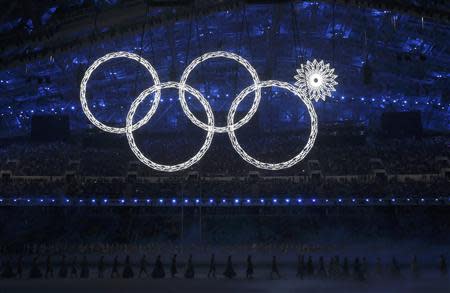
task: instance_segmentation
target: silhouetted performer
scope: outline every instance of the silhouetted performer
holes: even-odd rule
[[[104,277],[105,267],[104,256],[102,255],[99,260],[97,266],[98,278],[103,279]]]
[[[362,260],[361,267],[363,275],[365,279],[368,279],[369,275],[369,267],[368,262],[366,257],[363,257]]]
[[[195,273],[192,261],[192,255],[189,255],[189,257],[187,263],[185,272],[184,277],[188,279],[193,279],[195,275]]]
[[[147,276],[148,278],[147,266],[148,268],[148,263],[146,259],[146,255],[144,254],[141,259],[140,264],[140,268],[138,277],[141,278],[144,273],[146,278]]]
[[[38,257],[34,257],[32,263],[31,269],[29,275],[30,279],[42,278],[42,274],[39,268],[38,259]]]
[[[297,270],[296,277],[302,279],[304,278],[305,272],[305,266],[304,255],[299,255],[298,257],[297,266]]]
[[[223,274],[223,275],[229,279],[231,279],[235,277],[236,275],[235,271],[234,271],[231,259],[231,256],[228,256],[228,258],[225,270]]]
[[[175,278],[177,273],[178,273],[177,266],[177,254],[174,254],[172,258],[170,270],[171,276],[173,278]]]
[[[400,267],[395,257],[393,257],[390,269],[391,276],[394,278],[400,278],[401,276],[401,272]]]
[[[152,278],[159,279],[164,278],[165,276],[165,271],[163,265],[161,261],[161,258],[159,254],[156,259],[154,268],[152,272]]]
[[[342,278],[344,279],[348,279],[350,275],[350,271],[349,264],[347,257],[345,257],[343,261],[342,270]]]
[[[3,268],[3,270],[1,274],[1,277],[7,279],[14,278],[15,276],[14,272],[13,271],[12,264],[11,266],[10,260],[7,260]]]
[[[119,278],[119,271],[118,269],[119,265],[118,260],[118,256],[116,255],[114,259],[113,264],[111,275],[111,278]]]
[[[48,256],[46,262],[46,268],[45,277],[46,279],[50,277],[52,278],[54,277],[54,273],[53,268],[51,261],[51,256]]]
[[[363,272],[358,256],[355,260],[353,265],[354,279],[358,281],[363,281],[365,280]]]
[[[411,269],[412,277],[415,279],[419,279],[420,275],[419,265],[418,264],[417,258],[418,257],[414,256],[411,263]]]
[[[375,269],[375,273],[377,277],[382,277],[383,273],[383,266],[381,262],[381,258],[379,257],[376,258]]]
[[[248,279],[252,279],[253,277],[254,269],[252,261],[252,259],[251,255],[248,255],[247,259],[247,263],[246,278]]]
[[[129,279],[134,277],[134,273],[131,266],[130,262],[130,258],[129,255],[127,255],[125,261],[123,273],[122,275],[124,279]]]
[[[212,253],[210,261],[208,274],[207,276],[209,279],[212,275],[213,278],[216,278],[216,272],[215,259],[215,255],[213,254]]]
[[[70,278],[76,278],[78,277],[77,264],[76,265],[77,258],[75,255],[72,260],[71,268],[70,273]]]
[[[278,279],[279,277],[280,279],[280,276],[277,263],[276,256],[273,256],[272,261],[270,277],[273,279],[273,276],[276,275]]]
[[[90,273],[88,261],[86,256],[83,256],[83,258],[81,262],[81,267],[80,278],[85,279],[89,278]]]
[[[308,260],[306,266],[306,274],[309,278],[313,277],[314,273],[314,265],[312,259],[311,255],[310,257],[309,255]]]
[[[61,260],[60,269],[59,267],[58,277],[61,278],[67,278],[68,274],[68,268],[66,264],[66,257],[67,256],[63,255]]]
[[[334,279],[336,277],[335,270],[335,259],[334,257],[330,257],[330,259],[328,265],[328,276],[330,279]]]
[[[20,255],[17,261],[16,274],[17,278],[22,279],[23,275],[22,276],[23,272],[23,259],[22,255]]]
[[[319,265],[317,273],[317,276],[320,278],[325,279],[327,275],[326,272],[325,267],[324,260],[322,256],[320,256],[319,261]]]
[[[439,264],[439,269],[442,277],[446,277],[448,272],[447,264],[446,259],[443,254],[442,256],[441,254]]]
[[[334,260],[335,270],[335,278],[338,279],[341,277],[341,267],[340,258],[339,256],[335,256]]]

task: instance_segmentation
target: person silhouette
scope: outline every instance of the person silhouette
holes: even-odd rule
[[[272,261],[271,269],[270,278],[273,279],[273,276],[276,275],[279,280],[280,278],[280,276],[278,268],[276,256],[273,256]]]
[[[399,265],[395,257],[393,257],[392,260],[390,269],[391,275],[391,277],[396,279],[401,278],[401,270]]]
[[[58,274],[59,279],[60,278],[67,278],[68,274],[68,268],[66,264],[66,256],[64,255],[62,255],[61,262]]]
[[[216,278],[216,272],[215,259],[215,255],[213,254],[212,253],[210,261],[208,274],[207,276],[209,279],[212,275],[213,278]]]
[[[122,272],[122,277],[125,279],[129,279],[134,277],[134,273],[131,266],[130,262],[130,258],[129,255],[127,255],[125,261],[123,273]]]
[[[344,258],[342,266],[342,278],[344,279],[348,279],[350,276],[350,269],[348,259],[349,258],[345,257]]]
[[[184,273],[185,278],[190,279],[194,278],[195,274],[195,273],[192,261],[192,255],[189,255],[189,256],[186,267],[185,274]]]
[[[417,256],[414,255],[411,264],[411,268],[412,278],[415,279],[419,279],[420,275],[420,271],[418,263]]]
[[[363,281],[365,280],[363,272],[359,258],[357,257],[354,262],[353,267],[354,277],[356,281]]]
[[[112,279],[117,278],[119,278],[119,269],[118,256],[116,255],[113,261],[112,271],[111,273],[111,277]]]
[[[317,276],[322,279],[325,279],[327,274],[326,273],[325,267],[324,260],[322,256],[320,256],[319,259],[319,265],[317,273]]]
[[[53,278],[54,276],[53,268],[51,260],[51,256],[49,255],[47,258],[46,263],[46,267],[45,278],[48,279],[49,277]]]
[[[313,257],[309,256],[307,261],[306,268],[306,275],[310,278],[312,278],[314,275],[314,265],[312,259],[312,258]]]
[[[175,278],[177,273],[178,273],[177,268],[177,254],[174,254],[172,258],[170,270],[171,276],[173,278]]]
[[[163,265],[161,261],[161,257],[159,254],[156,259],[154,268],[152,272],[152,278],[159,279],[163,278],[165,277],[165,273]]]
[[[252,279],[253,277],[254,269],[252,261],[252,256],[250,255],[248,255],[247,259],[247,263],[246,278],[248,279]]]
[[[444,256],[445,255],[440,255],[439,267],[439,271],[440,271],[442,277],[446,277],[448,272],[447,264],[446,259]]]
[[[10,279],[15,277],[12,266],[10,260],[7,260],[4,265],[3,270],[1,274],[1,277],[6,279]]]
[[[305,272],[305,268],[304,255],[300,255],[298,256],[297,267],[297,272],[296,277],[302,279],[304,278]]]
[[[76,265],[77,259],[77,258],[75,255],[72,260],[71,268],[70,273],[70,278],[74,278],[78,277],[77,264]]]
[[[148,274],[147,269],[148,263],[146,259],[146,255],[144,254],[141,259],[140,264],[140,268],[138,277],[141,278],[144,273],[145,275],[145,277],[148,278]]]
[[[20,255],[17,261],[16,272],[16,274],[17,278],[22,279],[23,273],[23,257],[24,256]]]
[[[226,278],[231,279],[235,277],[236,275],[235,270],[234,272],[231,256],[231,254],[228,258],[225,270],[223,274]]]
[[[363,257],[362,260],[361,267],[362,273],[365,279],[368,279],[369,277],[369,265],[366,257]]]
[[[375,269],[375,275],[378,277],[382,277],[383,275],[383,266],[381,260],[381,258],[379,257],[376,258]]]
[[[103,279],[104,277],[105,267],[104,256],[102,255],[99,260],[97,265],[97,269],[98,277],[99,279]]]
[[[42,278],[42,274],[39,268],[38,259],[38,257],[34,257],[32,261],[32,264],[29,275],[29,278],[32,279]]]
[[[80,278],[85,279],[89,278],[90,273],[88,261],[86,256],[83,256],[83,258],[81,262],[81,267]]]

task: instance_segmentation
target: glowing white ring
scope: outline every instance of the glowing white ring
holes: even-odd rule
[[[213,128],[214,124],[214,118],[211,106],[210,105],[200,92],[188,85],[182,85],[177,82],[166,82],[159,85],[155,85],[143,91],[132,104],[126,118],[126,135],[131,149],[138,159],[149,167],[158,171],[173,172],[183,170],[188,168],[200,160],[209,148],[213,138],[214,134]],[[133,118],[138,107],[145,97],[156,91],[160,92],[161,89],[172,88],[180,89],[181,87],[197,98],[206,111],[209,129],[204,143],[198,153],[185,162],[174,165],[164,165],[153,162],[144,155],[137,146],[134,139],[132,126],[133,124]]]
[[[227,119],[228,126],[234,122],[234,118],[237,108],[242,100],[250,93],[259,88],[270,87],[277,87],[285,89],[291,92],[300,98],[301,101],[305,104],[310,116],[311,130],[308,140],[305,146],[301,151],[301,152],[291,159],[287,161],[279,163],[264,163],[248,155],[239,144],[233,129],[228,132],[233,147],[244,160],[258,168],[270,170],[278,170],[288,168],[294,165],[303,159],[309,152],[313,146],[316,138],[318,129],[317,123],[317,116],[312,103],[308,98],[304,96],[300,90],[288,83],[275,80],[271,80],[267,81],[264,81],[255,86],[255,84],[246,88],[236,97],[231,106]]]
[[[86,98],[86,89],[88,80],[95,69],[103,63],[111,59],[118,58],[128,58],[137,61],[146,68],[152,77],[155,86],[160,86],[160,81],[157,72],[149,62],[138,55],[128,52],[118,51],[120,52],[109,53],[98,59],[87,69],[82,80],[80,88],[80,99],[83,111],[89,120],[97,127],[107,132],[119,134],[127,132],[126,131],[125,127],[121,128],[108,126],[97,120],[91,112],[88,106]],[[132,130],[136,130],[143,125],[148,122],[156,110],[160,101],[160,88],[156,87],[156,93],[150,110],[142,119],[132,126]]]
[[[182,75],[180,82],[181,86],[179,90],[179,97],[183,111],[192,123],[206,131],[209,131],[211,127],[214,132],[221,133],[236,130],[248,122],[256,112],[258,108],[261,97],[261,91],[259,87],[255,87],[256,89],[255,94],[255,98],[249,111],[242,119],[235,124],[230,125],[229,123],[225,126],[221,127],[215,126],[209,126],[196,118],[189,108],[186,102],[184,90],[188,76],[197,65],[206,60],[213,58],[225,58],[237,61],[237,62],[245,67],[250,74],[253,80],[255,86],[259,84],[260,82],[257,72],[247,60],[236,54],[223,51],[216,51],[207,53],[195,59],[187,66]]]

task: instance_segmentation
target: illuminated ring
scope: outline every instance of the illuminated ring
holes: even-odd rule
[[[228,132],[233,147],[244,160],[258,168],[270,170],[279,170],[291,167],[303,159],[309,152],[313,146],[317,135],[318,127],[317,115],[314,109],[312,102],[297,88],[288,83],[274,80],[270,80],[268,81],[262,81],[258,86],[253,85],[246,88],[242,91],[232,103],[227,119],[228,126],[234,122],[234,118],[237,108],[242,100],[250,93],[254,91],[258,88],[271,87],[277,87],[285,89],[291,92],[300,98],[301,101],[305,104],[310,116],[311,126],[311,131],[307,142],[305,146],[301,151],[301,152],[291,159],[287,161],[279,163],[264,163],[248,155],[239,144],[233,129]]]
[[[80,88],[80,99],[83,111],[89,120],[97,127],[104,131],[117,134],[121,134],[126,132],[125,127],[121,128],[108,126],[97,120],[91,112],[88,106],[86,98],[86,91],[87,83],[92,73],[99,65],[111,59],[123,57],[135,60],[145,67],[152,77],[155,86],[160,86],[160,81],[157,72],[149,62],[138,55],[128,52],[118,51],[120,52],[109,53],[98,59],[87,69],[82,80]],[[132,126],[132,132],[148,122],[156,110],[160,101],[160,88],[157,87],[155,96],[150,110],[142,119]]]
[[[156,91],[160,91],[161,89],[172,88],[180,89],[182,87],[180,83],[176,82],[166,82],[159,85],[155,85],[145,90],[134,100],[126,117],[126,135],[131,149],[138,159],[149,167],[159,171],[172,172],[183,170],[188,168],[200,160],[209,148],[213,138],[214,132],[212,127],[214,124],[214,118],[211,106],[210,105],[200,92],[188,85],[183,85],[184,89],[197,98],[206,111],[209,129],[204,143],[198,153],[188,160],[182,163],[174,165],[164,165],[153,162],[144,155],[136,145],[133,134],[132,124],[133,118],[138,107],[145,98],[148,95]]]
[[[261,97],[261,92],[260,88],[256,86],[260,83],[258,75],[256,71],[248,61],[239,55],[233,53],[222,51],[213,52],[207,53],[193,60],[186,68],[183,73],[180,81],[179,96],[183,111],[192,123],[206,131],[208,131],[212,128],[213,132],[222,133],[235,130],[247,123],[253,116],[257,110]],[[184,89],[188,77],[191,72],[197,65],[206,60],[213,58],[218,58],[220,57],[234,60],[245,67],[250,74],[252,78],[256,89],[255,94],[255,98],[249,111],[242,119],[235,124],[230,125],[229,123],[223,127],[210,126],[197,119],[190,110],[186,102]]]

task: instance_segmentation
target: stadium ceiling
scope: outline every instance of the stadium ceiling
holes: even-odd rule
[[[107,0],[87,1],[79,0],[61,1],[46,0],[30,1],[2,1],[3,12],[0,19],[0,109],[9,109],[1,113],[15,118],[23,112],[30,112],[54,102],[56,108],[78,107],[79,83],[85,68],[99,57],[112,51],[123,50],[141,54],[153,63],[165,80],[175,80],[181,73],[186,63],[206,52],[223,49],[238,52],[251,61],[263,77],[287,80],[292,78],[299,63],[312,58],[325,59],[336,67],[342,87],[338,95],[352,97],[365,102],[370,98],[401,100],[408,105],[415,103],[422,104],[430,110],[448,111],[442,101],[448,101],[450,57],[448,43],[450,27],[450,1],[404,0],[379,0],[266,1],[262,0],[233,1],[217,0],[179,1]],[[114,84],[135,84],[134,66],[125,64],[120,68],[110,68],[116,74]],[[234,71],[221,72],[224,87],[232,97],[231,86],[226,83],[233,79]],[[374,72],[372,80],[368,85],[361,84],[362,74],[369,68]],[[124,97],[134,97],[134,86],[121,86]],[[108,97],[108,103],[115,104],[114,97]],[[214,77],[219,72],[204,72]],[[443,117],[436,117],[435,121],[442,121]],[[377,106],[387,106],[382,101]]]

